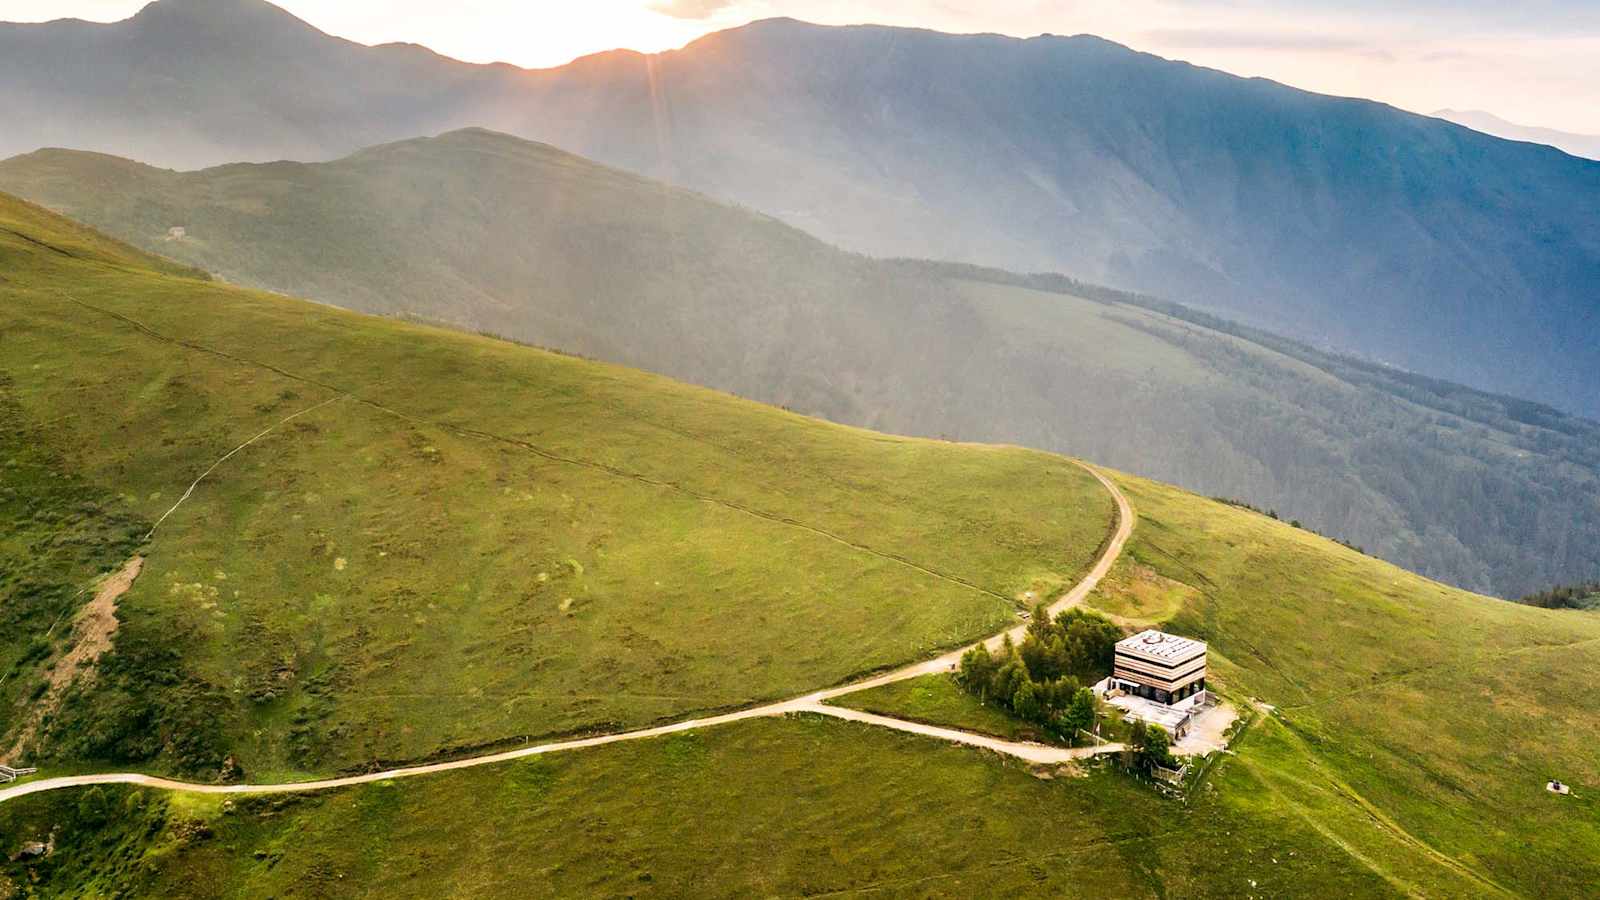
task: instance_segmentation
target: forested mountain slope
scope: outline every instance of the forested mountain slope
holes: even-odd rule
[[[648,369],[841,421],[903,433],[1010,442],[1086,456],[1200,491],[1252,502],[1433,577],[1508,596],[1589,578],[1600,568],[1600,426],[1543,407],[1350,361],[1177,307],[1055,278],[917,262],[881,262],[842,252],[774,220],[509,136],[473,130],[374,148],[333,163],[240,165],[180,174],[92,153],[40,152],[0,163],[0,187],[51,205],[140,245],[248,284],[361,310],[443,322]]]
[[[332,158],[376,142],[480,125],[538,140],[771,213],[852,250],[1056,272],[1207,306],[1291,336],[1440,377],[1599,416],[1600,164],[1540,146],[1511,142],[1371,102],[1325,97],[1145,55],[1095,38],[964,36],[879,27],[829,28],[776,19],[707,37],[680,51],[648,56],[619,50],[542,72],[460,64],[412,46],[363,47],[326,36],[260,0],[162,0],[125,23],[0,26],[1,154],[63,145],[185,166],[247,160]]]
[[[503,81],[518,78],[520,69],[466,65],[415,46],[367,47],[329,36],[263,0],[160,0],[126,21],[108,24],[69,20],[35,24],[0,24],[0,111],[9,125],[0,136],[0,152],[13,153],[51,144],[105,150],[176,165],[204,165],[243,160],[328,158],[368,144],[433,131],[441,121],[474,125],[473,104]]]

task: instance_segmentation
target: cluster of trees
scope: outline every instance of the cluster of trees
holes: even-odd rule
[[[1124,767],[1133,770],[1148,772],[1157,766],[1170,769],[1177,767],[1177,763],[1171,753],[1171,740],[1165,729],[1158,725],[1136,720],[1133,724],[1121,755]]]
[[[1587,610],[1600,609],[1600,581],[1574,585],[1560,586],[1522,597],[1517,602],[1523,604],[1548,609],[1574,609]]]
[[[1110,672],[1115,643],[1123,636],[1117,626],[1102,617],[1076,609],[1069,610],[1052,620],[1043,604],[1036,609],[1024,639],[1019,646],[1008,636],[998,654],[981,645],[964,654],[958,672],[958,683],[985,702],[995,702],[1022,719],[1037,725],[1056,737],[1072,742],[1081,730],[1092,729],[1098,713],[1098,701],[1086,684]]]

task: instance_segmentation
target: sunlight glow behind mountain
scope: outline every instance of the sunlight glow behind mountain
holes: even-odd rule
[[[1014,35],[1091,33],[1159,54],[1247,76],[1262,76],[1318,92],[1371,98],[1423,113],[1443,107],[1489,109],[1509,119],[1580,133],[1600,133],[1600,10],[1576,0],[1542,0],[1518,6],[1515,18],[1485,3],[1420,0],[1403,5],[1296,0],[1217,4],[1194,0],[1083,0],[1071,3],[1027,0],[593,0],[584,4],[512,0],[463,0],[449,5],[430,0],[280,0],[280,5],[327,32],[364,43],[411,42],[469,62],[507,62],[526,67],[558,66],[582,55],[622,47],[649,53],[672,49],[710,32],[773,16],[790,16],[824,24],[878,23],[959,32],[990,31]],[[0,0],[0,21],[39,21],[69,16],[109,22],[134,15],[145,0]]]

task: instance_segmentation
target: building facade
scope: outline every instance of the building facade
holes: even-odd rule
[[[1200,641],[1168,634],[1154,630],[1148,630],[1118,642],[1115,646],[1114,663],[1110,687],[1164,705],[1175,705],[1205,691],[1207,645]]]

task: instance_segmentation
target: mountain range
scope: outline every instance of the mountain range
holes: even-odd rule
[[[651,57],[618,50],[545,71],[463,64],[411,45],[368,47],[333,38],[262,0],[158,0],[127,21],[0,27],[0,898],[989,896],[1022,897],[1592,897],[1599,881],[1600,439],[1594,375],[1599,163],[1362,101],[1322,97],[1163,60],[1090,37],[1013,38],[768,20]]]
[[[1548,145],[1574,156],[1600,161],[1600,135],[1577,134],[1553,129],[1521,125],[1482,110],[1458,110],[1446,109],[1435,112],[1433,116],[1488,134],[1509,140]]]
[[[1071,453],[1267,508],[1435,578],[1506,597],[1589,576],[1600,564],[1600,425],[1544,407],[1350,360],[1168,303],[1053,276],[1027,276],[957,264],[879,260],[843,251],[773,218],[507,135],[477,129],[374,147],[330,163],[235,164],[182,174],[92,152],[43,151],[0,162],[0,187],[99,227],[131,243],[244,284],[354,309],[451,325],[647,369],[838,421],[901,433],[1011,443]]]
[[[1,154],[61,145],[181,167],[280,159],[329,160],[377,143],[478,125],[529,138],[776,216],[851,251],[982,264],[1023,271],[1056,271],[1205,308],[1326,347],[1405,369],[1599,416],[1600,164],[1361,100],[1328,97],[1170,61],[1091,37],[958,36],[884,27],[830,28],[776,19],[709,36],[675,52],[649,55],[617,50],[541,71],[460,63],[412,45],[363,46],[329,36],[260,0],[160,0],[125,22],[101,25],[74,21],[0,27]]]

